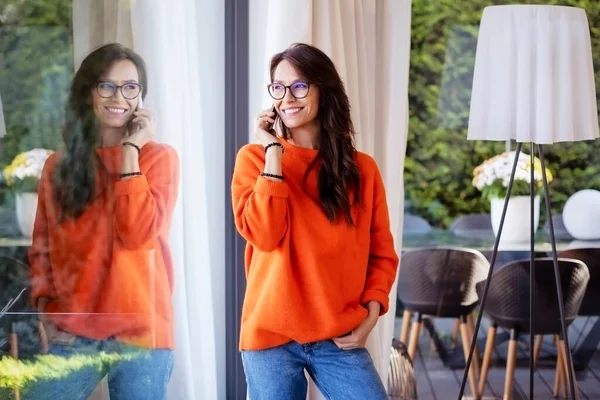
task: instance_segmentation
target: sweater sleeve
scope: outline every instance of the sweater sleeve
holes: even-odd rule
[[[238,152],[232,180],[232,202],[236,227],[241,236],[257,249],[266,252],[273,251],[279,244],[287,231],[288,225],[288,204],[287,200],[289,189],[287,183],[270,180],[260,176],[262,169],[257,163],[257,156],[253,158],[248,145]]]
[[[393,237],[391,231],[388,209],[385,190],[382,178],[379,171],[375,165],[376,172],[374,177],[373,204],[373,213],[371,222],[369,259],[365,289],[362,296],[361,303],[366,306],[369,301],[376,301],[381,304],[380,316],[384,314],[389,310],[389,294],[394,283],[399,263],[399,258],[395,250]]]
[[[153,241],[165,230],[169,227],[177,199],[179,180],[179,160],[176,152],[172,147],[161,144],[157,154],[147,154],[153,161],[145,172],[142,166],[143,175],[115,182],[115,225],[116,233],[126,249],[131,250],[151,246]]]
[[[54,156],[47,160],[43,170],[38,189],[38,200],[31,246],[29,250],[28,255],[30,266],[31,292],[31,301],[33,306],[37,308],[37,300],[42,297],[47,297],[51,299],[56,299],[57,295],[53,279],[50,259],[49,254],[49,236],[46,203],[46,197],[52,194],[52,188],[51,181],[52,177],[50,165],[54,161]]]

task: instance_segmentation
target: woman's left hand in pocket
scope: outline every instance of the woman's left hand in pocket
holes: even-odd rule
[[[332,339],[335,344],[341,349],[346,350],[350,350],[365,347],[368,336],[377,323],[379,315],[379,304],[375,307],[369,306],[369,314],[357,327],[353,329],[350,335],[340,337]]]

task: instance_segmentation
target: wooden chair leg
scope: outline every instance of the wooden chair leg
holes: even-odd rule
[[[489,328],[487,337],[485,350],[484,352],[479,381],[478,395],[481,397],[484,395],[486,382],[490,364],[495,344],[496,335],[497,327],[494,323]]]
[[[535,335],[534,348],[534,356],[533,354],[534,359],[533,360],[534,368],[537,367],[537,362],[540,354],[544,336],[542,335]]]
[[[42,352],[43,354],[47,354],[49,350],[49,346],[47,334],[44,326],[42,322],[38,320],[38,329],[40,337],[40,339],[42,347]]]
[[[462,340],[462,344],[465,361],[467,361],[470,349],[471,342],[471,337],[469,333],[468,325],[466,316],[462,316],[460,322],[460,333]],[[470,384],[472,395],[475,399],[478,397],[478,393],[477,380],[475,372],[474,363],[475,359],[474,356],[471,365],[468,372]]]
[[[18,338],[16,332],[15,334],[14,332],[10,334],[10,353],[12,358],[17,359],[19,358],[18,342]],[[20,400],[20,392],[19,387],[14,387],[13,391],[15,400]]]
[[[561,338],[559,338],[559,348],[560,346],[562,356],[561,356],[564,373],[564,391],[565,397],[567,397],[566,393],[570,393],[569,389],[569,375],[568,377],[567,351],[564,340]],[[575,396],[575,400],[579,400],[579,390],[576,378],[574,379]],[[572,368],[572,374],[574,378],[575,378],[575,372]]]
[[[410,324],[412,316],[412,313],[408,310],[405,309],[403,313],[402,320],[401,330],[400,335],[400,341],[406,345],[407,343],[408,336]]]
[[[460,320],[458,319],[457,318],[454,322],[454,327],[453,325],[451,340],[452,338],[452,347],[455,348],[457,344],[460,327]]]
[[[558,344],[558,335],[555,335],[556,349],[557,354],[556,367],[555,377],[553,391],[553,395],[555,398],[562,394],[562,397],[566,397],[566,388],[565,381],[566,383],[565,371],[563,368],[563,359],[562,348]]]
[[[415,320],[412,325],[410,339],[408,348],[408,352],[411,359],[414,361],[419,339],[419,334],[423,324],[421,315],[417,314],[416,322]]]
[[[505,384],[504,389],[503,400],[510,400],[512,396],[512,390],[513,386],[515,369],[516,365],[517,349],[518,334],[513,330],[511,330],[511,337],[509,342],[507,360],[506,365],[506,369]]]
[[[475,346],[473,357],[472,364],[475,370],[475,374],[478,380],[480,375],[480,355],[478,346]],[[477,337],[475,333],[475,326],[474,322],[473,313],[472,313],[467,316],[467,325],[469,333],[469,339],[474,338],[477,342]]]

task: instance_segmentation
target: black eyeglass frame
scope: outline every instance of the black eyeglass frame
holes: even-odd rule
[[[115,85],[114,83],[107,81],[101,81],[96,83],[95,88],[99,96],[106,98],[110,98],[114,96],[119,90],[124,99],[131,100],[136,99],[142,93],[143,87],[142,85],[136,82],[129,82],[122,85]],[[127,97],[123,91],[123,87],[129,85],[136,85],[139,89],[138,93],[133,97]],[[100,84],[111,84],[114,88],[111,95],[107,96],[103,96],[100,92]]]
[[[271,83],[267,86],[267,90],[270,96],[275,100],[282,100],[286,95],[288,90],[289,90],[292,96],[296,99],[302,99],[308,96],[310,92],[310,89],[312,85],[310,82],[301,81],[297,81],[292,84],[287,86],[280,83]],[[294,95],[292,91],[292,86],[299,83],[303,83],[307,85],[309,86],[305,95],[299,97]],[[280,85],[284,87],[284,92],[282,97],[278,98],[272,95],[271,90],[270,90],[273,85]]]

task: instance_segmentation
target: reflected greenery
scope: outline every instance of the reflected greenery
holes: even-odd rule
[[[600,86],[600,2],[593,0],[537,0],[508,2],[499,0],[413,0],[411,59],[409,87],[410,119],[405,170],[406,212],[424,216],[433,226],[448,227],[454,218],[463,214],[489,212],[489,203],[471,183],[474,168],[485,160],[504,151],[504,142],[466,141],[471,88],[478,29],[482,11],[486,6],[511,3],[546,4],[577,6],[587,10],[591,32],[597,90]],[[555,178],[550,187],[550,193],[553,213],[560,213],[568,197],[578,190],[589,188],[600,190],[600,141],[591,142],[563,143],[544,147],[547,163]],[[523,145],[523,151],[529,153],[529,146]],[[541,227],[545,219],[542,212]]]
[[[53,355],[42,355],[36,356],[34,360],[17,360],[9,356],[0,357],[0,388],[23,388],[28,384],[39,379],[48,380],[57,380],[65,378],[70,374],[83,368],[92,367],[99,369],[106,369],[111,365],[119,361],[128,361],[138,357],[142,356],[141,351],[139,354],[135,353],[121,354],[100,352],[95,356],[83,355],[75,355],[67,358]]]
[[[0,169],[4,168],[18,153],[37,147],[41,147],[55,150],[62,146],[61,131],[68,86],[73,73],[72,30],[72,0],[0,0],[0,88],[7,131],[6,137],[0,139]],[[3,181],[0,187],[0,204],[13,202]]]

